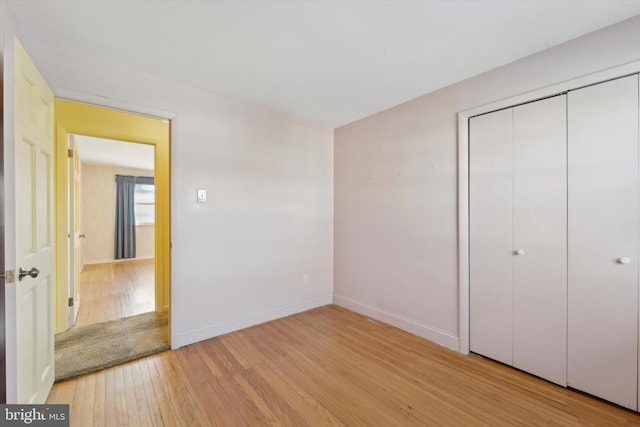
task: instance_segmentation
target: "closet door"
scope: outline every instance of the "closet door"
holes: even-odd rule
[[[637,409],[638,329],[638,242],[639,198],[638,137],[638,77],[631,76],[573,91],[568,94],[568,245],[568,385],[632,409]]]
[[[476,117],[470,119],[470,162],[469,166],[470,206],[470,350],[507,364],[512,364],[512,210],[512,155],[512,140],[513,136],[512,121],[512,108]]]
[[[513,356],[513,366],[564,386],[566,382],[567,239],[566,95],[561,95],[514,108],[513,153]]]

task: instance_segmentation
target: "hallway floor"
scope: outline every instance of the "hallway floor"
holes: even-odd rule
[[[81,326],[108,321],[152,311],[154,310],[155,300],[154,259],[111,263],[86,265],[80,276],[80,308],[75,326]]]

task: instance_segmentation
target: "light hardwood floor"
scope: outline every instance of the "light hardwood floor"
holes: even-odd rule
[[[80,326],[102,322],[152,311],[155,309],[154,259],[149,260],[138,260],[114,263],[86,265],[80,275],[80,308],[75,326]]]
[[[564,389],[517,370],[477,357],[460,355],[402,331],[335,306],[327,306],[174,350],[55,385],[49,397],[48,403],[70,403],[71,426],[263,426],[481,426],[549,425],[562,426],[584,425],[601,426],[640,425],[639,415],[571,390]]]

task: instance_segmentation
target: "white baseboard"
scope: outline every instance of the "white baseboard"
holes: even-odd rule
[[[459,351],[458,344],[458,337],[437,328],[407,318],[403,316],[381,310],[367,305],[343,296],[333,294],[333,303],[337,305],[367,316],[379,321],[383,322],[428,340],[447,348],[457,352]]]
[[[124,259],[117,259],[119,260],[111,259],[104,259],[85,261],[84,265],[104,264],[109,263],[131,262],[132,261],[145,260],[154,259],[154,256],[150,256],[146,257],[140,257]]]
[[[332,295],[327,295],[271,309],[240,318],[212,325],[192,331],[181,333],[171,337],[171,343],[172,349],[176,349],[191,344],[218,336],[291,315],[305,311],[332,303]]]

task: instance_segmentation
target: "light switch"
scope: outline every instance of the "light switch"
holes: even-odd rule
[[[200,203],[205,203],[207,199],[207,190],[203,189],[197,189],[197,202]]]

